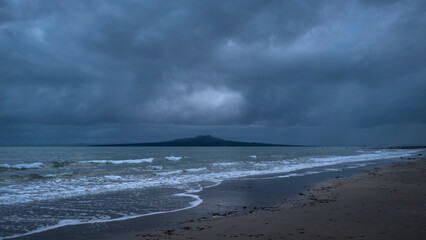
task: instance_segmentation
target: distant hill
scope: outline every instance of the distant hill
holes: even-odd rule
[[[292,145],[286,145],[272,144],[253,142],[245,142],[231,141],[218,138],[208,135],[201,135],[196,137],[188,138],[184,138],[167,141],[160,142],[142,143],[137,143],[115,144],[93,145],[91,146],[252,146],[250,147],[258,146],[262,147],[285,146],[294,146]]]

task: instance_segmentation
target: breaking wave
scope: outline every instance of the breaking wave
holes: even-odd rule
[[[182,159],[184,157],[171,156],[166,157],[164,158],[170,161],[178,161]]]
[[[44,164],[39,162],[33,162],[35,163],[31,163],[13,164],[15,165],[7,164],[0,164],[0,169],[13,169],[18,170],[31,169],[42,168]]]
[[[154,159],[155,158],[145,158],[143,159],[138,159],[120,160],[89,160],[79,161],[82,163],[87,163],[104,164],[129,164],[148,163],[152,163]]]

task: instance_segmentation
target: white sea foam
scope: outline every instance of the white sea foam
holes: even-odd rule
[[[327,171],[340,171],[340,169],[332,168],[327,168],[323,170]]]
[[[62,176],[71,176],[75,173],[73,172],[65,172],[60,175]]]
[[[103,177],[111,180],[119,180],[123,177],[120,176],[112,175],[107,175]]]
[[[369,161],[381,159],[387,159],[405,157],[411,156],[414,153],[418,152],[418,150],[399,150],[395,151],[377,151],[374,153],[367,153],[358,155],[344,156],[331,156],[316,158],[310,158],[311,161],[316,162],[324,162],[337,163],[335,164],[346,162],[354,162]]]
[[[345,167],[349,169],[355,168],[364,167],[367,165],[365,164],[354,164],[356,165],[352,165]]]
[[[270,165],[274,163],[268,162],[264,162],[262,163],[252,163],[254,166],[259,167],[267,167],[272,166]]]
[[[166,159],[170,161],[178,161],[182,159],[184,157],[173,156],[169,156],[167,157],[163,157]]]
[[[137,159],[119,160],[89,160],[79,161],[82,163],[87,163],[104,164],[129,164],[148,163],[152,163],[154,159],[155,158],[145,158],[143,159]]]
[[[159,172],[155,173],[160,176],[164,176],[178,174],[184,172],[181,170],[177,170],[173,171]]]
[[[0,168],[7,169],[8,169],[12,166],[9,164],[0,164]]]
[[[314,174],[321,173],[321,171],[308,171],[303,173],[306,175],[309,175]]]
[[[292,173],[290,174],[289,174],[278,176],[278,178],[282,178],[295,177],[303,176],[306,174],[302,173]]]
[[[202,168],[192,168],[184,170],[184,171],[189,172],[196,172],[205,171],[208,169],[204,167]]]
[[[12,165],[8,164],[0,164],[0,168],[13,169],[21,170],[26,169],[34,169],[43,167],[43,163],[37,162],[33,162],[35,163],[25,163]]]
[[[214,163],[211,165],[216,166],[229,166],[236,165],[239,163],[237,162],[224,162],[220,163]]]
[[[52,178],[58,176],[55,174],[45,174],[47,175],[42,175],[43,177]]]

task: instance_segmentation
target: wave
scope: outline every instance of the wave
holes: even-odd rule
[[[32,180],[50,179],[56,177],[56,174],[42,174],[30,173],[32,174],[22,175],[11,175],[0,179],[0,181],[6,182],[10,180],[15,181],[15,180],[19,180],[20,181],[25,179],[27,180],[34,181]]]
[[[28,179],[33,180],[41,179],[52,178],[56,177],[56,174],[47,174],[43,175],[37,174],[29,174],[27,177]]]
[[[214,163],[211,165],[216,166],[229,166],[236,165],[239,163],[237,162],[224,162],[220,163]]]
[[[156,175],[163,176],[172,175],[180,173],[183,173],[183,170],[176,170],[174,171],[158,172],[157,171]]]
[[[163,166],[151,166],[147,167],[149,170],[162,170],[163,168]]]
[[[184,172],[198,172],[207,170],[207,168],[205,167],[201,168],[192,168],[184,170]]]
[[[356,162],[360,162],[375,159],[381,159],[398,158],[404,156],[411,156],[415,151],[392,151],[392,152],[370,155],[341,156],[339,157],[334,156],[321,158],[303,158],[301,162],[294,161],[290,164],[286,163],[288,159],[281,161],[259,162],[263,165],[258,167],[252,162],[233,162],[215,163],[211,165],[212,169],[196,168],[190,168],[186,170],[170,169],[166,171],[159,171],[154,175],[122,175],[119,182],[117,177],[93,176],[83,176],[76,178],[60,178],[53,181],[49,180],[37,182],[29,183],[12,190],[6,186],[0,186],[0,191],[6,190],[10,193],[6,195],[0,195],[0,203],[5,205],[35,201],[62,198],[73,197],[90,194],[97,194],[106,192],[155,187],[179,187],[198,182],[202,182],[217,183],[229,179],[234,179],[255,176],[275,174],[288,174],[299,170],[320,167],[325,167],[343,163],[352,163],[351,166],[356,166]],[[236,165],[232,167],[225,167],[223,166]]]
[[[23,170],[26,169],[34,169],[43,167],[44,164],[39,162],[35,162],[33,163],[25,163],[12,165],[8,164],[0,164],[0,168],[7,169]]]
[[[121,176],[113,175],[107,175],[103,177],[106,178],[110,180],[120,180],[123,178]]]
[[[389,152],[377,151],[374,153],[368,153],[356,155],[344,156],[332,156],[308,158],[313,162],[320,163],[325,163],[327,162],[332,163],[355,162],[367,161],[383,159],[387,159],[404,157],[408,157],[412,155],[414,153],[419,151],[416,150],[412,150],[414,151],[395,151]]]
[[[183,157],[169,156],[167,157],[163,157],[166,159],[170,161],[178,161],[182,159]]]
[[[60,175],[63,176],[70,177],[76,174],[76,173],[72,171],[70,172],[65,172]]]
[[[79,161],[82,163],[87,163],[104,164],[129,164],[148,163],[152,163],[154,159],[155,158],[145,158],[143,159],[138,159],[120,160],[89,160]]]
[[[62,162],[58,162],[54,161],[56,162],[50,162],[51,165],[56,168],[65,167],[70,165],[74,163],[75,162],[67,161]]]

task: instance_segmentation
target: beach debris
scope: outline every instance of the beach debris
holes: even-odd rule
[[[258,208],[256,206],[250,211],[249,212],[250,214],[254,213],[254,211]]]
[[[230,211],[228,212],[222,213],[218,213],[216,212],[211,215],[214,217],[223,217],[236,215],[237,211]]]
[[[163,233],[169,235],[173,235],[175,231],[174,229],[167,229],[169,230],[164,230]]]
[[[158,234],[153,234],[149,233],[147,234],[136,234],[136,236],[143,238],[153,238],[157,239],[162,236]]]

